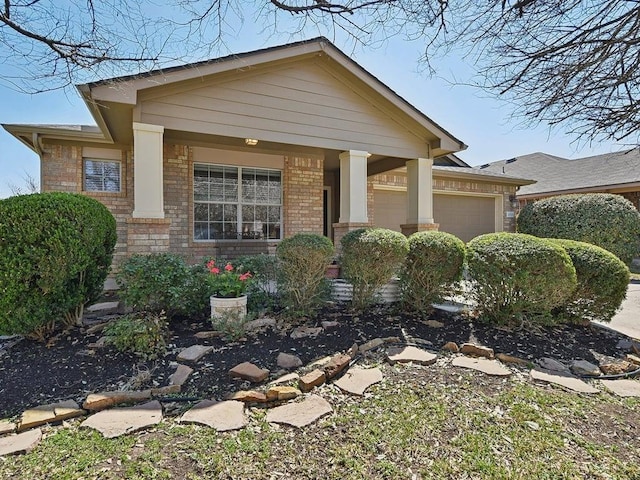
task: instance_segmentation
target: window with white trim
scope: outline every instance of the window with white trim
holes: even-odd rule
[[[277,170],[202,164],[195,164],[194,169],[194,239],[202,240],[280,239],[282,228],[282,173]]]
[[[121,164],[117,161],[90,159],[84,158],[84,191],[95,192],[121,192]]]

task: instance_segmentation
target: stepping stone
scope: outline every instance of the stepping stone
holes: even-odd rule
[[[79,408],[78,404],[72,400],[40,406],[24,411],[21,416],[18,427],[18,431],[26,430],[38,426],[43,425],[47,423],[60,421],[84,415],[86,414],[85,410]]]
[[[290,425],[299,428],[306,426],[314,422],[323,416],[333,411],[331,405],[321,397],[315,395],[311,395],[301,402],[291,403],[280,406],[270,410],[267,414],[266,421],[272,423],[277,423]]]
[[[400,363],[408,363],[410,362],[422,365],[430,365],[436,362],[437,355],[431,353],[413,346],[407,346],[405,347],[398,347],[390,348],[387,353],[388,360],[391,364]]]
[[[16,424],[10,421],[6,420],[0,420],[0,435],[4,435],[5,434],[14,432],[16,429]]]
[[[91,416],[80,425],[84,427],[92,428],[98,431],[106,438],[112,438],[131,433],[158,424],[163,418],[161,404],[157,401],[152,401],[144,404],[131,407],[118,408],[102,411]]]
[[[628,379],[621,379],[619,380],[603,380],[601,381],[604,386],[615,394],[622,397],[640,397],[640,382]]]
[[[265,380],[269,375],[269,370],[265,369],[261,369],[255,365],[249,362],[243,362],[229,370],[229,375],[233,378],[240,378],[249,381],[253,383],[259,383]]]
[[[283,383],[285,383],[297,380],[300,378],[299,374],[295,373],[291,373],[284,375],[269,383],[275,385]]]
[[[590,376],[597,377],[601,375],[600,368],[596,365],[587,361],[583,360],[574,360],[570,367],[571,371],[576,375],[585,376]]]
[[[494,359],[494,350],[488,347],[483,346],[470,343],[464,343],[460,349],[460,353],[479,357],[484,357],[490,359]]]
[[[183,350],[178,354],[177,359],[178,362],[196,362],[204,356],[213,350],[213,346],[194,345]]]
[[[295,387],[285,386],[275,386],[268,389],[266,393],[266,397],[268,401],[281,401],[293,399],[301,395],[303,393]]]
[[[367,388],[368,388],[372,385],[381,381],[383,377],[381,370],[379,368],[375,368],[363,369],[365,368],[353,367],[346,374],[334,383],[341,389],[349,393],[356,395],[363,395]]]
[[[316,369],[299,378],[299,387],[303,392],[307,392],[311,390],[315,387],[324,384],[326,380],[325,372],[318,369]]]
[[[143,391],[118,391],[104,392],[88,395],[82,407],[87,410],[96,411],[102,410],[123,403],[136,403],[151,399],[151,390],[145,390]]]
[[[42,433],[40,429],[36,429],[15,435],[11,435],[0,438],[0,457],[8,455],[31,451],[40,441],[42,437]]]
[[[344,354],[338,354],[333,356],[330,361],[326,364],[324,368],[325,374],[327,379],[331,379],[337,375],[343,370],[347,368],[352,359],[350,355]]]
[[[292,332],[290,336],[293,339],[297,339],[309,337],[315,337],[323,331],[322,327],[296,327]]]
[[[242,402],[231,400],[219,402],[211,400],[203,400],[197,404],[179,418],[181,423],[196,423],[205,425],[215,429],[219,432],[241,429],[247,425],[248,421],[244,414],[244,405]]]
[[[452,362],[453,366],[466,368],[476,370],[492,376],[508,376],[512,374],[510,370],[504,367],[497,361],[484,358],[475,358],[463,356],[455,358]]]
[[[300,358],[294,355],[289,354],[280,352],[277,358],[277,366],[281,368],[289,370],[300,367],[303,364]]]
[[[600,393],[600,391],[583,381],[569,374],[560,372],[548,371],[537,369],[531,369],[530,373],[531,379],[548,382],[562,386],[576,392],[593,394]]]
[[[193,369],[185,365],[179,364],[175,371],[169,378],[169,385],[175,385],[182,386],[186,381],[190,375],[193,371]]]

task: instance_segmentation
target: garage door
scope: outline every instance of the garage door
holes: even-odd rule
[[[495,231],[495,201],[493,197],[484,197],[457,195],[450,195],[434,194],[434,221],[440,224],[440,230],[454,234],[466,242],[478,235]],[[376,226],[401,231],[400,225],[406,222],[406,192],[379,190],[374,190],[374,219]]]

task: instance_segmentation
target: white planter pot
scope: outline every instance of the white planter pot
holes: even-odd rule
[[[210,297],[211,313],[211,318],[218,317],[224,317],[224,316],[238,313],[239,319],[244,319],[247,314],[247,297],[245,294],[244,296],[231,298],[221,298],[213,296]]]

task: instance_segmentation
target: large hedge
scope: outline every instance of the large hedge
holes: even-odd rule
[[[408,250],[408,245],[406,237],[398,232],[382,228],[363,228],[348,232],[341,238],[341,272],[343,277],[353,285],[353,307],[358,308],[363,308],[375,301],[375,295],[378,290],[391,280],[393,276],[399,272]]]
[[[432,303],[441,300],[443,296],[451,292],[452,285],[462,277],[465,252],[465,243],[455,236],[446,232],[426,231],[412,234],[408,239],[409,250],[404,263],[401,276],[401,284],[403,303],[406,308],[417,311],[432,311]]]
[[[283,240],[277,245],[276,254],[280,262],[280,266],[278,274],[278,292],[283,305],[289,314],[310,315],[314,313],[328,295],[329,291],[325,276],[325,268],[332,260],[335,250],[331,240],[321,235],[308,233],[299,233]]]
[[[25,334],[43,338],[54,326],[57,320],[76,321],[81,317],[83,306],[100,295],[111,264],[116,238],[116,223],[110,212],[99,202],[83,195],[64,193],[44,193],[12,197],[0,201],[0,334]]]
[[[630,276],[629,270],[625,264],[613,254],[602,248],[591,244],[569,240],[554,239],[553,241],[563,247],[569,255],[576,270],[577,276],[577,288],[569,299],[556,310],[555,314],[572,323],[582,323],[586,321],[595,320],[609,322],[625,299]]]
[[[537,201],[524,207],[518,216],[517,225],[519,232],[547,238],[560,238],[586,242],[599,246],[613,253],[628,265],[638,253],[640,245],[640,214],[629,201],[618,195],[608,194],[573,194],[553,197]]]
[[[525,320],[534,323],[553,323],[552,313],[553,309],[562,305],[570,298],[577,286],[576,272],[569,256],[564,249],[552,241],[524,234],[510,233],[495,233],[482,235],[473,239],[467,244],[466,257],[471,284],[470,296],[475,302],[482,318],[495,323],[510,323]]]

